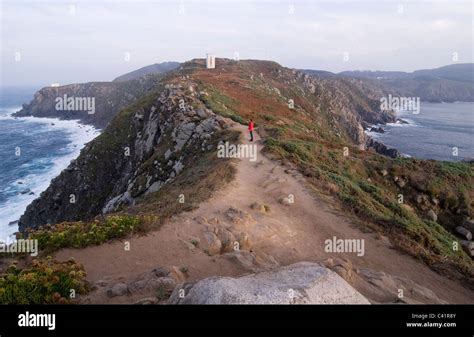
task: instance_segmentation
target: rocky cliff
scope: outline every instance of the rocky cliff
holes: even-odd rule
[[[28,104],[24,104],[21,110],[13,115],[20,117],[26,116],[45,117],[50,117],[68,120],[72,119],[76,119],[86,124],[90,124],[100,128],[105,128],[115,115],[122,109],[126,107],[151,90],[160,80],[164,76],[165,72],[125,81],[107,82],[93,82],[67,85],[56,87],[46,87],[36,92],[32,101]],[[64,97],[69,98],[93,98],[95,106],[93,115],[85,109],[56,109],[56,99]]]
[[[68,91],[77,94],[95,93],[105,105],[104,109],[97,107],[97,116],[82,119],[103,127],[110,118],[110,123],[102,134],[84,148],[78,158],[52,182],[48,189],[29,206],[20,220],[20,229],[65,221],[89,219],[97,215],[118,210],[137,203],[146,195],[158,191],[177,176],[185,167],[190,166],[200,153],[216,150],[216,135],[227,126],[225,116],[238,121],[252,117],[258,121],[267,118],[280,118],[285,128],[301,127],[300,122],[306,122],[307,131],[325,142],[337,140],[363,147],[367,140],[363,130],[363,123],[379,123],[393,120],[393,115],[379,111],[376,88],[366,86],[362,81],[349,79],[317,79],[300,72],[285,68],[273,62],[261,61],[233,61],[220,59],[217,69],[210,71],[205,68],[203,60],[193,60],[165,77],[147,77],[132,81],[100,85],[93,83],[55,88],[45,88],[35,96],[35,100],[20,113],[31,113],[37,116],[55,114],[50,105],[52,98],[60,92]],[[112,119],[113,111],[131,101],[135,102],[124,109]],[[138,92],[148,92],[137,101]]]
[[[52,224],[67,220],[80,220],[89,219],[99,214],[110,212],[126,206],[133,205],[139,198],[156,191],[169,182],[185,168],[193,163],[202,153],[215,150],[219,131],[227,127],[227,122],[205,107],[199,100],[195,91],[196,83],[185,81],[178,84],[159,85],[155,90],[120,112],[102,134],[84,148],[78,158],[52,182],[48,189],[29,206],[19,222],[20,230],[48,223]]]

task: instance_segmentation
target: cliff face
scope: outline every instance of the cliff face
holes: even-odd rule
[[[85,147],[78,158],[52,182],[48,189],[29,206],[20,220],[20,230],[49,223],[53,224],[64,221],[86,220],[103,213],[112,212],[140,202],[144,196],[158,191],[180,174],[183,168],[192,166],[198,156],[204,152],[215,151],[219,132],[227,127],[228,117],[245,122],[242,118],[254,118],[258,123],[268,118],[281,118],[284,128],[308,127],[307,132],[325,142],[338,141],[363,146],[366,140],[362,124],[391,121],[394,117],[379,110],[376,90],[357,80],[338,79],[321,80],[290,69],[284,68],[273,62],[219,60],[217,69],[211,71],[206,69],[203,60],[193,60],[164,78],[153,77],[115,84],[87,84],[43,89],[35,96],[35,100],[22,110],[38,116],[52,114],[51,101],[57,95],[65,91],[77,94],[95,93],[105,105],[103,109],[96,107],[98,116],[92,117],[91,124],[104,125],[111,121],[102,134]],[[131,101],[135,101],[112,119],[113,111]],[[134,93],[148,92],[138,100]]]
[[[184,84],[187,91],[196,89],[196,84],[188,81],[182,84],[167,84],[166,88],[161,86],[121,112],[102,134],[84,148],[78,158],[52,182],[48,189],[29,206],[19,222],[21,232],[29,227],[36,227],[48,223],[52,224],[64,221],[83,220],[133,204],[141,197],[157,191],[165,184],[171,181],[187,166],[192,164],[200,154],[216,149],[211,144],[219,131],[227,126],[227,122],[204,107],[194,92],[185,93]]]
[[[79,120],[84,123],[93,125],[99,128],[105,128],[115,115],[122,109],[131,104],[154,87],[165,74],[158,74],[123,82],[93,82],[78,84],[73,84],[57,87],[46,87],[36,92],[32,101],[28,104],[24,104],[21,110],[13,115],[20,117],[26,116],[45,117],[50,117],[68,120],[75,119]],[[56,109],[56,98],[65,98],[79,98],[94,99],[94,113],[90,114],[86,109]]]

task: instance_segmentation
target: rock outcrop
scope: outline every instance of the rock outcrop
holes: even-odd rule
[[[27,228],[67,221],[87,220],[97,215],[111,212],[125,206],[133,205],[138,198],[156,192],[194,162],[203,153],[215,150],[219,141],[218,132],[229,127],[229,121],[207,109],[194,94],[188,95],[182,85],[167,84],[161,89],[125,109],[115,118],[104,132],[82,150],[80,156],[54,180],[45,192],[29,206],[20,220],[19,225],[21,232]],[[197,84],[188,82],[186,88]]]
[[[173,292],[169,300],[169,304],[369,304],[369,301],[334,272],[316,263],[302,262],[277,269],[235,278],[225,277],[213,277],[201,280],[197,282],[178,285]]]
[[[123,109],[154,88],[164,76],[165,72],[125,81],[107,82],[93,82],[77,84],[72,84],[56,87],[45,87],[36,92],[31,102],[23,105],[22,109],[14,114],[14,116],[21,117],[28,116],[57,118],[67,120],[79,120],[85,124],[89,124],[101,129],[105,128],[112,119]],[[56,109],[56,98],[69,98],[93,98],[95,106],[93,115],[85,109],[73,110],[68,109],[60,110]]]
[[[27,228],[67,221],[85,220],[135,204],[146,195],[157,192],[174,179],[203,153],[215,150],[220,138],[215,136],[228,127],[229,120],[221,116],[229,116],[224,103],[226,96],[216,92],[211,94],[213,77],[206,71],[202,60],[195,60],[185,63],[178,69],[163,75],[150,75],[129,81],[97,84],[91,83],[43,89],[35,96],[35,100],[23,109],[17,115],[58,116],[52,105],[55,97],[63,93],[78,95],[96,95],[96,114],[80,117],[84,122],[107,127],[102,134],[84,148],[78,158],[52,182],[49,188],[29,206],[19,222],[21,232]],[[363,146],[367,142],[363,123],[382,123],[395,120],[393,115],[380,110],[378,88],[371,87],[356,79],[317,79],[301,72],[285,68],[273,62],[263,61],[244,61],[237,63],[230,60],[219,60],[220,71],[232,73],[232,78],[247,78],[259,93],[271,95],[273,107],[288,110],[287,103],[292,97],[297,100],[292,113],[310,116],[313,124],[326,133],[321,138],[342,138],[345,142]],[[216,243],[210,251],[218,251],[218,241],[209,234],[202,242]],[[386,150],[386,155],[397,156],[397,150]],[[244,93],[244,87],[237,87],[239,93]],[[78,117],[72,112],[67,118]],[[224,100],[211,100],[217,96]]]
[[[401,155],[400,151],[394,148],[390,148],[388,147],[384,144],[377,141],[370,137],[367,137],[367,140],[365,146],[368,149],[372,149],[376,151],[377,153],[388,156],[392,158],[396,158],[401,156]]]
[[[447,304],[442,300],[431,290],[409,279],[389,274],[390,273],[363,268],[354,268],[350,260],[337,258],[331,258],[323,262],[324,265],[332,270],[353,286],[374,304],[379,303],[396,303],[419,304]]]

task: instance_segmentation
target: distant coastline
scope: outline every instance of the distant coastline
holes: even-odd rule
[[[376,124],[368,126],[365,131],[366,135],[392,149],[397,149],[405,157],[429,160],[462,161],[468,161],[474,158],[473,140],[474,120],[473,116],[468,111],[474,109],[474,102],[448,102],[436,103],[424,101],[422,105],[422,110],[420,114],[409,114],[403,111],[397,112],[397,118],[397,123]],[[408,123],[398,122],[400,119]]]

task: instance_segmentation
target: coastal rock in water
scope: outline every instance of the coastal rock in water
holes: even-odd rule
[[[342,278],[334,272],[319,264],[307,262],[302,262],[273,270],[235,278],[227,277],[213,277],[204,279],[195,283],[178,285],[173,292],[169,300],[170,304],[370,304],[366,298],[353,288]],[[181,288],[186,292],[184,298],[180,298]]]
[[[385,130],[381,127],[373,127],[369,130],[372,132],[383,133],[385,133]]]
[[[402,157],[401,156],[401,152],[400,154],[399,150],[393,148],[389,148],[385,145],[377,141],[370,137],[369,136],[365,145],[366,149],[374,149],[377,153],[388,156],[392,158]]]

